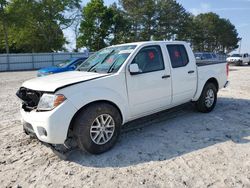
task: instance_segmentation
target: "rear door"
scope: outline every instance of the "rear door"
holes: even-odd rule
[[[187,48],[182,44],[170,44],[166,46],[167,48],[168,53],[172,68],[172,75],[171,73],[172,78],[173,98],[173,104],[176,104],[175,105],[190,101],[193,97],[196,91],[197,83],[197,71],[195,59],[194,57],[189,57],[187,49],[190,50],[189,54],[192,53],[190,48]]]
[[[162,47],[159,45],[154,45],[150,46],[142,47],[136,55],[131,63],[132,64],[137,64],[139,67],[141,73],[134,75],[127,73],[127,84],[129,101],[130,109],[131,116],[132,118],[144,115],[145,114],[149,114],[154,111],[156,111],[160,109],[165,108],[171,103],[171,85],[170,68],[165,65],[162,52]]]

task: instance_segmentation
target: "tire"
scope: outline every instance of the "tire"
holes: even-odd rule
[[[248,62],[248,65],[250,65],[250,62]]]
[[[243,64],[243,62],[242,61],[238,61],[237,63],[236,61],[236,66],[242,66]]]
[[[216,104],[217,100],[217,91],[216,87],[213,83],[209,82],[211,83],[207,83],[204,87],[200,97],[196,103],[195,104],[196,108],[199,112],[206,113],[211,112],[214,108]],[[212,93],[213,96],[211,96],[211,91]],[[210,99],[207,99],[208,98]]]
[[[113,147],[117,141],[120,134],[121,125],[122,123],[122,119],[120,113],[117,108],[112,105],[108,103],[95,103],[80,111],[77,115],[73,123],[73,132],[79,147],[81,150],[85,150],[92,154],[100,154],[107,151]]]

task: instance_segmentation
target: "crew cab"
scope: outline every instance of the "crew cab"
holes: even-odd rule
[[[246,64],[250,65],[250,58],[249,54],[245,53],[246,54],[234,54],[229,57],[226,59],[228,63],[230,63],[236,65],[242,65]]]
[[[197,63],[194,55],[188,43],[180,41],[167,42],[165,41],[150,41],[117,45],[105,48],[97,52],[80,65],[76,71],[55,74],[44,77],[35,78],[24,82],[17,92],[17,96],[22,100],[21,112],[24,130],[28,134],[35,134],[37,138],[43,142],[54,144],[64,144],[71,134],[76,141],[77,141],[79,148],[94,154],[98,154],[106,151],[113,147],[117,140],[122,126],[126,123],[135,119],[139,118],[192,101],[195,105],[198,111],[206,113],[212,111],[216,104],[218,90],[227,86],[228,66],[226,62],[207,62]]]

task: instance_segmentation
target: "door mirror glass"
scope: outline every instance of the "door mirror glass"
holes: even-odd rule
[[[130,64],[129,69],[130,74],[132,75],[140,73],[140,70],[138,64],[133,63],[135,64]]]

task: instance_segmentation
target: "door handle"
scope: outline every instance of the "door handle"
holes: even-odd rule
[[[191,74],[195,72],[194,70],[190,70],[189,72],[188,70],[188,74]]]
[[[163,74],[162,79],[169,78],[171,76],[169,75],[164,75]]]

